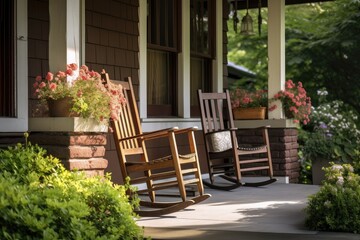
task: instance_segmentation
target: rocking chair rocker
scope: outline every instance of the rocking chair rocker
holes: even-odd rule
[[[223,93],[203,93],[198,89],[199,108],[200,107],[202,125],[206,150],[210,182],[202,181],[208,187],[221,190],[231,190],[241,186],[263,186],[274,182],[272,164],[268,134],[268,126],[257,128],[262,132],[263,140],[263,144],[256,146],[243,146],[239,144],[236,135],[237,128],[235,128],[232,115],[230,97],[228,90]],[[255,182],[242,182],[242,173],[247,172],[264,171],[266,169],[270,180]],[[215,183],[215,175],[227,180],[225,185]]]
[[[135,211],[139,216],[158,216],[172,213],[183,209],[189,206],[200,202],[210,197],[210,195],[204,193],[196,145],[194,135],[196,128],[180,129],[176,127],[152,132],[143,133],[141,127],[137,106],[132,84],[130,76],[123,81],[118,81],[110,80],[108,74],[104,73],[101,78],[107,83],[121,84],[123,88],[123,92],[126,102],[122,107],[118,120],[111,122],[112,129],[123,179],[124,183],[129,176],[131,184],[139,184],[144,187],[135,193],[147,193],[150,201],[140,200],[140,208]],[[169,155],[156,159],[149,159],[145,142],[159,138],[167,139],[170,146]],[[179,190],[181,201],[169,202],[157,202],[155,193],[159,190],[176,187]],[[187,153],[181,153],[177,146],[176,140],[179,135],[186,135],[189,145]],[[198,195],[192,198],[187,198],[186,187],[190,185],[197,190]],[[127,192],[131,197],[135,192]],[[143,207],[148,209],[147,211]]]

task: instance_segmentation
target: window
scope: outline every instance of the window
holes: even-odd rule
[[[191,116],[199,116],[197,96],[197,89],[201,89],[204,91],[211,91],[212,71],[212,59],[214,58],[215,34],[214,28],[215,24],[215,0],[191,0],[190,13],[191,20],[190,30],[191,68],[191,103]]]
[[[0,40],[1,43],[0,48],[0,132],[23,132],[28,130],[28,58],[27,54],[28,50],[27,45],[27,0],[2,0],[0,3],[0,31],[1,29]]]
[[[177,0],[148,0],[147,33],[147,41],[148,45],[147,56],[147,90],[148,116],[177,116],[176,101],[177,67],[178,39],[178,27],[177,25],[179,5]]]
[[[16,117],[16,112],[15,99],[16,95],[15,86],[15,70],[14,66],[15,62],[15,33],[14,35],[15,27],[15,19],[14,0],[2,0],[0,3],[1,7],[0,20],[0,103],[0,117]]]

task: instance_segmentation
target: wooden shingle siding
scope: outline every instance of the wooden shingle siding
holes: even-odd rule
[[[136,91],[138,93],[138,85],[139,81],[138,77],[139,63],[138,53],[139,53],[138,41],[139,33],[138,24],[139,20],[138,11],[139,4],[138,0],[130,0],[126,1],[114,0],[91,0],[86,2],[86,15],[85,19],[86,33],[85,40],[86,44],[85,61],[89,67],[97,71],[106,70],[113,79],[122,79],[128,76],[132,77]]]
[[[38,100],[34,98],[33,92],[34,94],[33,84],[37,75],[45,76],[49,69],[48,59],[49,49],[49,0],[28,0],[28,81],[29,111],[29,116],[44,116],[44,109],[39,109]]]

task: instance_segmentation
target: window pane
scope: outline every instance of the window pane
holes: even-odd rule
[[[15,98],[15,86],[14,63],[14,18],[14,5],[13,0],[2,0],[0,3],[0,104],[0,117],[16,117]]]
[[[176,9],[176,1],[172,0],[148,0],[148,18],[147,22],[148,26],[148,43],[160,46],[174,48],[172,47],[176,47],[176,22],[177,18]]]
[[[191,24],[190,35],[191,63],[190,67],[191,69],[191,116],[199,116],[197,94],[197,90],[201,89],[204,91],[211,91],[212,70],[211,65],[213,57],[213,50],[212,43],[214,45],[215,33],[212,29],[215,18],[214,10],[213,8],[215,1],[211,0],[191,0],[190,18]]]
[[[211,75],[210,60],[202,58],[198,58],[192,57],[191,60],[191,70],[190,74],[191,88],[191,116],[199,116],[198,104],[197,91],[199,89],[201,89],[206,92],[206,91],[210,91],[211,81]]]
[[[190,15],[191,19],[191,51],[196,53],[201,54],[211,55],[211,36],[212,32],[210,27],[212,23],[211,22],[214,17],[212,13],[212,5],[213,1],[209,0],[192,0],[191,3]]]
[[[147,67],[147,86],[148,116],[176,116],[176,98],[177,67],[176,61],[178,49],[177,48],[177,12],[178,0],[148,0],[148,9],[147,28],[148,38]]]
[[[149,107],[149,115],[156,116],[170,116],[174,114],[174,110],[173,107],[175,103],[174,92],[174,86],[173,81],[174,77],[171,69],[174,69],[174,54],[169,52],[153,50],[148,50],[147,55],[147,99]]]

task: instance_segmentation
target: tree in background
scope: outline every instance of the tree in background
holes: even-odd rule
[[[339,99],[349,104],[359,112],[360,108],[360,0],[338,0],[329,2],[295,5],[287,6],[285,15],[286,19],[286,77],[303,82],[315,106],[317,102],[317,90],[324,87],[329,91],[328,100]],[[257,88],[263,88],[267,83],[267,9],[263,7],[262,12],[263,20],[261,36],[257,35],[247,37],[235,32],[232,27],[232,21],[229,21],[229,60],[244,66],[257,73]],[[251,9],[250,13],[253,19],[257,19],[257,11]]]

